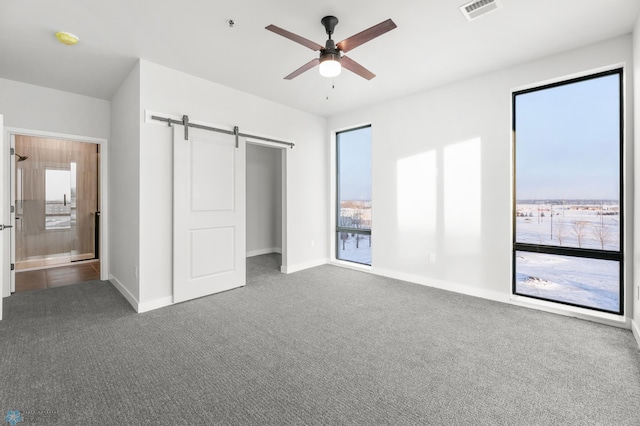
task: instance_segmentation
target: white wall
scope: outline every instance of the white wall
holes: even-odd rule
[[[246,246],[247,256],[252,256],[269,253],[281,252],[281,161],[282,149],[274,148],[247,143],[246,158]]]
[[[105,100],[80,95],[0,78],[0,114],[4,114],[4,126],[81,136],[109,139],[110,129],[110,102]]]
[[[103,100],[0,78],[0,112],[4,117],[4,127],[16,128],[25,130],[101,139],[109,139],[110,129],[110,101]],[[2,178],[0,180],[0,188],[7,197],[2,204],[8,214],[8,207],[10,203],[8,188],[9,182]],[[9,280],[5,277],[0,288],[0,293],[7,297],[10,293]],[[4,247],[0,244],[0,259],[4,254],[8,260],[9,256]],[[9,156],[1,155],[2,159],[5,163],[5,171],[9,166]],[[5,137],[3,151],[8,152],[10,141]]]
[[[633,298],[634,302],[633,319],[632,328],[638,344],[640,345],[640,257],[640,225],[634,229],[634,245],[635,253],[633,257],[627,255],[627,259],[633,259],[634,271],[634,278],[633,282],[634,288]],[[640,16],[639,16],[634,30],[633,37],[634,73],[636,85],[634,87],[635,103],[640,104]],[[640,199],[640,171],[636,172],[634,169],[636,182],[635,187],[636,198]],[[634,109],[634,120],[635,128],[640,129],[640,107]],[[634,160],[634,164],[640,164],[640,149],[635,151]],[[640,209],[636,209],[635,216],[636,222],[640,223]]]
[[[373,272],[503,301],[511,300],[511,90],[618,64],[632,65],[632,41],[629,35],[482,76],[330,118],[328,124],[329,132],[364,123],[372,123],[373,163]],[[632,223],[632,164],[630,158],[627,164],[626,219]],[[632,106],[632,73],[626,73],[627,105]],[[627,127],[627,153],[632,153],[632,129]],[[632,251],[630,235],[626,235],[628,257]],[[629,316],[632,308],[627,296],[626,312]],[[430,254],[435,254],[435,262],[429,262]]]
[[[140,295],[138,281],[134,269],[139,265],[140,181],[139,176],[140,148],[140,67],[139,62],[129,74],[112,98],[111,105],[111,137],[109,152],[112,166],[109,177],[110,197],[110,245],[109,249],[110,269],[110,279],[133,305],[137,306]]]
[[[231,129],[236,124],[241,131],[296,142],[296,148],[287,152],[286,163],[288,234],[288,271],[326,262],[328,255],[328,179],[326,138],[326,120],[321,118],[146,61],[141,59],[141,115],[145,109],[174,116],[189,115],[190,120],[209,123],[218,127]],[[172,243],[171,238],[172,216],[172,132],[167,126],[144,122],[141,128],[140,151],[140,249],[140,302],[145,306],[156,306],[170,299],[172,292]]]

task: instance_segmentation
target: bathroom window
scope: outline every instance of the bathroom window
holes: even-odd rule
[[[72,171],[59,169],[47,168],[45,171],[45,230],[71,229],[72,217],[71,212],[72,200],[71,193]]]

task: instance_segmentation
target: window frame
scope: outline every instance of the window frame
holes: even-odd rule
[[[625,297],[624,292],[624,221],[624,107],[624,67],[613,69],[559,81],[512,92],[512,216],[512,294],[518,296],[541,300],[596,311],[620,315],[624,314]],[[516,96],[595,79],[618,74],[619,127],[618,131],[619,147],[619,209],[620,213],[619,246],[617,251],[588,248],[580,248],[517,242],[516,227],[517,197],[516,190],[517,170],[516,155],[517,143],[516,120]],[[516,254],[519,251],[604,260],[618,261],[619,265],[619,309],[615,311],[537,296],[526,294],[518,293],[516,287]]]
[[[335,240],[335,258],[337,261],[353,263],[353,264],[367,266],[371,266],[373,262],[372,258],[370,263],[363,263],[347,259],[343,259],[339,257],[341,239],[339,237],[340,233],[345,232],[355,234],[368,235],[371,239],[373,226],[368,229],[340,226],[340,212],[341,208],[340,195],[340,151],[339,147],[340,141],[340,134],[351,132],[367,128],[373,129],[371,124],[366,124],[360,126],[349,128],[335,132],[335,204],[335,228],[334,232]],[[371,176],[371,181],[373,177]]]

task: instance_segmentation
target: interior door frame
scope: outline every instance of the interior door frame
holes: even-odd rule
[[[98,179],[99,183],[99,199],[101,216],[99,234],[100,280],[108,280],[108,231],[109,227],[108,200],[108,171],[109,167],[108,150],[108,139],[95,137],[60,133],[12,127],[3,128],[4,143],[5,147],[9,146],[16,135],[20,135],[54,139],[59,139],[96,144],[100,146],[100,155]],[[11,192],[14,185],[10,170],[4,170],[3,177],[6,181],[3,186],[4,199],[9,201],[6,208],[11,204]],[[15,289],[15,270],[10,270],[10,280],[3,279],[2,292],[2,297],[8,297]],[[11,231],[10,254],[12,261],[15,251],[15,212],[11,216]],[[7,148],[5,165],[10,165],[11,157]],[[11,167],[5,167],[5,169],[11,169]]]
[[[286,176],[287,164],[287,156],[290,149],[289,147],[246,137],[246,145],[254,145],[276,149],[280,150],[281,156],[281,168],[280,172],[281,176],[281,253],[281,264],[280,268],[281,272],[286,273],[288,264],[287,253],[287,181]]]
[[[10,155],[9,146],[4,137],[3,116],[4,115],[0,114],[0,147],[3,153],[0,157],[0,195],[2,202],[0,205],[0,225],[5,225],[4,221],[8,214],[9,210],[9,190],[6,170],[10,160]],[[10,281],[7,265],[7,260],[10,253],[10,241],[6,237],[3,229],[0,233],[0,281],[3,283]],[[0,321],[3,317],[3,310],[4,288],[0,287]]]

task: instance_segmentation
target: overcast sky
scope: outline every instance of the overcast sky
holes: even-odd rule
[[[516,97],[516,196],[517,200],[536,199],[619,199],[620,167],[619,78],[616,74],[599,78],[518,95]]]
[[[371,126],[359,129],[345,132],[338,133],[338,150],[340,182],[340,200],[371,200]]]

